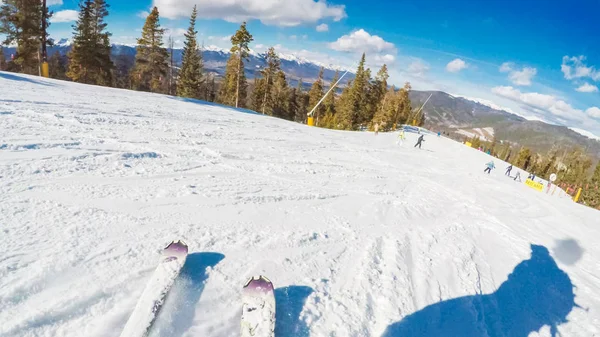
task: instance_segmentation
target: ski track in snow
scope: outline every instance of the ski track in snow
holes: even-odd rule
[[[403,145],[396,145],[396,134],[357,133],[320,129],[211,104],[152,94],[82,85],[0,72],[0,245],[0,336],[118,336],[158,262],[160,249],[172,240],[181,239],[189,245],[192,268],[200,269],[180,277],[159,316],[160,336],[231,336],[239,334],[241,288],[250,275],[265,274],[277,288],[305,286],[313,290],[308,295],[288,298],[298,327],[295,337],[322,336],[380,336],[388,326],[432,304],[463,296],[494,293],[518,263],[530,257],[530,243],[546,246],[551,252],[559,240],[573,239],[585,250],[575,264],[556,263],[572,278],[577,303],[587,310],[574,308],[558,330],[567,337],[600,335],[600,281],[598,212],[557,197],[538,192],[504,177],[502,162],[490,176],[482,173],[489,156],[447,139],[427,135],[422,151],[412,147],[417,135],[409,134]],[[529,336],[550,336],[547,326]],[[173,302],[183,300],[185,311]]]

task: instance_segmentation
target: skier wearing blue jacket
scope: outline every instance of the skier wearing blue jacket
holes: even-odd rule
[[[491,170],[495,168],[494,162],[492,161],[491,161],[485,165],[488,167],[484,170],[484,174],[486,171],[489,175],[491,172]]]

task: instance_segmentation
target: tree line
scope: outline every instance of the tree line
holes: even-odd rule
[[[572,193],[576,192],[578,188],[582,188],[582,193],[579,202],[595,208],[600,209],[600,162],[597,163],[594,170],[592,170],[594,161],[582,148],[559,149],[555,147],[544,153],[538,153],[524,146],[519,146],[506,142],[498,142],[495,138],[490,141],[483,141],[477,135],[465,140],[470,142],[474,148],[479,148],[502,160],[544,179],[548,180],[553,173],[557,175],[556,184],[568,190]]]
[[[247,108],[264,114],[299,122],[306,122],[307,115],[330,89],[331,93],[326,98],[312,113],[316,126],[336,129],[353,130],[377,127],[382,131],[394,129],[397,125],[408,123],[420,125],[424,124],[424,115],[413,112],[408,94],[411,88],[409,83],[398,89],[388,85],[388,71],[386,65],[381,66],[374,79],[366,65],[366,55],[363,54],[353,78],[342,88],[331,88],[340,76],[339,71],[329,85],[323,79],[323,68],[309,90],[304,90],[302,78],[294,88],[281,68],[281,62],[274,48],[270,48],[262,55],[265,65],[253,80],[246,78],[245,64],[249,59],[250,47],[253,37],[244,22],[231,38],[231,49],[223,78],[218,78],[213,74],[205,71],[196,29],[197,7],[193,8],[185,38],[182,63],[179,68],[173,64],[173,39],[169,38],[165,47],[165,29],[161,28],[159,11],[155,6],[147,17],[137,42],[135,58],[131,62],[125,56],[112,54],[110,36],[105,19],[109,14],[107,0],[82,0],[79,4],[79,16],[73,27],[72,49],[66,56],[57,52],[49,57],[50,77],[88,84],[108,86],[175,95],[187,98],[200,99],[240,108]],[[43,33],[50,26],[42,27],[41,15],[45,15],[48,23],[53,14],[42,8],[40,0],[6,0],[0,8],[0,33],[7,35],[3,45],[17,44],[16,53],[11,60],[4,60],[4,54],[0,51],[0,69],[37,75],[39,64],[39,48]],[[53,45],[52,39],[47,39],[48,47]]]

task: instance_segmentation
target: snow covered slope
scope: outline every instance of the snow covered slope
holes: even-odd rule
[[[564,336],[598,336],[600,332],[600,213],[562,198],[551,197],[505,177],[501,164],[490,176],[482,173],[489,156],[444,138],[426,136],[421,150],[412,147],[418,134],[407,134],[408,141],[397,146],[395,134],[355,133],[320,129],[214,105],[159,95],[68,83],[0,72],[0,336],[118,336],[159,259],[159,250],[172,240],[182,239],[189,245],[190,255],[159,316],[151,336],[239,336],[241,286],[250,275],[265,274],[276,285],[277,336],[548,336],[557,329]]]

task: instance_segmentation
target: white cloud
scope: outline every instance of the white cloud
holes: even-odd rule
[[[269,0],[153,0],[153,4],[158,7],[162,16],[171,19],[187,18],[190,14],[190,10],[195,4],[200,9],[198,13],[199,18],[216,19],[222,19],[226,21],[238,23],[253,19],[260,20],[264,25],[283,26],[297,26],[304,23],[314,23],[320,20],[330,18],[337,22],[346,17],[345,6],[328,4],[326,0],[315,1],[311,0],[297,0],[291,1]]]
[[[342,36],[335,41],[328,44],[329,48],[333,50],[346,53],[357,54],[365,53],[366,55],[367,66],[378,67],[384,64],[390,65],[392,63],[396,61],[397,51],[393,43],[388,42],[376,35],[371,35],[363,29],[359,29],[349,34]]]
[[[582,121],[585,117],[585,113],[581,110],[573,108],[570,104],[554,96],[537,93],[533,92],[529,93],[524,93],[510,86],[502,86],[492,88],[492,92],[499,96],[507,98],[513,101],[524,105],[537,113],[549,112],[554,115],[572,120]]]
[[[77,21],[79,12],[75,10],[63,10],[61,11],[55,12],[51,19],[51,22],[55,23],[66,22],[70,22]]]
[[[327,24],[323,23],[317,26],[316,27],[316,31],[319,32],[327,32],[329,30],[329,26]]]
[[[137,14],[138,17],[143,19],[147,19],[147,17],[148,17],[150,13],[147,11],[139,11]]]
[[[446,65],[446,70],[450,72],[455,73],[460,71],[468,67],[468,65],[461,59],[457,58],[453,60]]]
[[[388,42],[379,36],[370,34],[363,29],[355,31],[348,35],[344,35],[336,40],[337,41],[328,44],[330,48],[337,51],[348,52],[361,52],[370,53],[393,52],[395,53],[396,49],[393,43]]]
[[[183,28],[165,28],[165,36],[172,36],[173,38],[182,37],[187,33],[187,30]]]
[[[525,67],[522,70],[518,71],[514,70],[510,72],[509,77],[509,78],[513,84],[523,86],[529,86],[533,83],[531,81],[533,77],[537,74],[537,68]]]
[[[47,6],[58,6],[63,4],[63,1],[61,0],[47,0]],[[0,2],[1,4],[1,0]]]
[[[387,64],[387,65],[391,64],[396,60],[396,56],[395,56],[391,54],[375,54],[373,58],[367,60],[367,64],[369,65],[378,66],[382,66],[383,64]]]
[[[589,84],[590,83],[584,83],[584,84],[577,88],[575,90],[579,92],[587,93],[598,92],[599,90],[597,86]]]
[[[289,38],[292,40],[297,40],[298,39],[297,35],[291,35]]]
[[[562,61],[561,70],[563,72],[565,79],[570,80],[580,78],[590,78],[596,81],[600,80],[600,72],[596,70],[593,66],[588,67],[584,62],[587,58],[583,56],[574,57],[564,56]]]
[[[515,64],[512,62],[505,62],[500,66],[499,71],[502,72],[509,73],[508,79],[515,85],[524,86],[530,86],[532,83],[532,79],[537,73],[537,69],[530,67],[523,67],[521,70],[515,69]]]
[[[599,118],[600,120],[600,108],[596,107],[592,107],[588,109],[587,108],[586,112],[589,116],[595,118]]]
[[[417,77],[424,77],[430,68],[428,64],[427,64],[421,60],[414,60],[408,67],[406,71],[410,74]]]
[[[510,62],[504,62],[499,69],[500,72],[510,72],[514,66],[514,63]]]

